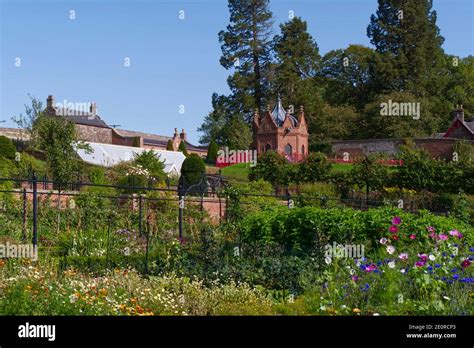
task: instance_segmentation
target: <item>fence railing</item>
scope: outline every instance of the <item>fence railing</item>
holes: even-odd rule
[[[43,178],[39,180],[35,177],[28,179],[0,178],[0,202],[3,194],[9,194],[16,198],[17,218],[21,220],[22,239],[26,241],[31,235],[31,242],[35,249],[42,240],[41,232],[45,227],[41,225],[44,215],[41,211],[57,209],[56,229],[59,234],[64,223],[61,219],[62,211],[76,211],[75,198],[80,197],[91,188],[112,190],[98,190],[93,193],[97,199],[109,201],[110,213],[104,215],[102,223],[108,225],[109,231],[112,227],[136,231],[140,237],[146,237],[145,252],[148,258],[150,227],[165,223],[169,223],[171,234],[183,241],[187,230],[196,229],[199,222],[202,226],[204,220],[216,225],[227,221],[229,204],[229,197],[225,191],[223,181],[213,186],[208,184],[205,176],[196,184],[187,186],[181,181],[177,187],[144,187],[80,182],[60,183]],[[285,194],[270,194],[242,193],[239,202],[243,207],[256,204],[255,198],[272,199],[272,201],[290,208],[299,205],[317,205],[321,207],[346,207],[363,210],[384,205],[398,206],[399,201],[377,200],[361,196],[357,197],[338,198],[323,196],[293,195],[287,190]],[[114,218],[121,215],[133,214],[133,221],[126,227],[114,225]],[[168,222],[160,220],[160,210],[152,207],[161,203],[171,204],[166,208],[173,213],[167,215]],[[8,210],[0,207],[0,216]],[[86,215],[80,229],[88,221]],[[405,209],[414,211],[414,206]],[[15,184],[6,187],[5,183]],[[195,188],[204,188],[201,192]],[[51,222],[47,228],[52,229]]]

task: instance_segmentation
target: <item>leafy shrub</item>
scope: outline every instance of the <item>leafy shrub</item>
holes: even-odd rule
[[[304,184],[298,185],[296,189],[298,197],[295,203],[299,206],[305,206],[328,207],[333,207],[338,205],[339,196],[334,185],[329,183],[325,183],[317,182],[319,183]]]
[[[219,148],[216,142],[212,139],[209,144],[208,149],[206,160],[207,163],[210,164],[215,165],[216,163],[218,152]]]
[[[199,184],[203,180],[205,173],[206,169],[205,164],[202,158],[201,158],[196,154],[190,154],[184,161],[181,168],[181,176],[183,185],[184,185],[185,190],[191,186]]]
[[[14,159],[15,157],[16,152],[16,148],[12,140],[4,136],[0,136],[0,157],[4,157],[8,159]]]
[[[46,163],[32,156],[25,152],[20,154],[20,160],[16,169],[16,175],[20,178],[24,178],[26,179],[30,177],[33,172],[39,177],[45,176],[48,172]]]
[[[390,208],[381,208],[362,211],[340,208],[324,209],[313,207],[296,207],[292,209],[283,208],[276,210],[260,212],[246,217],[242,224],[242,240],[249,244],[270,243],[276,243],[284,247],[288,252],[307,253],[320,247],[329,241],[339,243],[359,243],[373,246],[387,231],[390,226],[390,220],[392,216],[400,216],[404,222],[406,229],[420,235],[420,241],[427,241],[426,227],[431,226],[439,231],[448,231],[455,228],[474,238],[472,227],[453,218],[448,218],[434,215],[425,211],[417,215]],[[408,239],[408,235],[398,237],[403,240]]]
[[[269,182],[274,186],[281,185],[287,185],[291,180],[290,169],[290,165],[286,159],[274,151],[269,151],[265,153],[260,155],[257,162],[256,166],[251,168],[249,175],[249,180],[257,180],[262,179]]]
[[[325,180],[327,176],[331,169],[331,164],[323,153],[318,152],[316,153],[312,153],[302,162],[298,166],[298,182],[310,182],[321,181]]]

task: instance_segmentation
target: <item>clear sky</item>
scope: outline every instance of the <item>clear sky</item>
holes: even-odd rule
[[[206,114],[211,110],[211,96],[213,92],[229,93],[226,81],[229,72],[219,65],[220,49],[217,35],[229,22],[227,0],[0,0],[0,120],[7,120],[1,126],[15,126],[10,117],[24,111],[24,104],[29,102],[28,93],[45,102],[47,95],[53,94],[58,102],[65,101],[83,103],[96,101],[100,116],[109,124],[119,124],[122,128],[171,136],[175,127],[185,128],[191,142],[197,143],[199,136],[197,130]],[[307,21],[310,32],[318,43],[321,55],[333,49],[346,48],[350,43],[371,46],[366,34],[370,15],[376,11],[377,0],[271,0],[270,5],[275,17],[275,34],[279,31],[278,25],[288,20],[289,10]],[[473,54],[473,34],[474,11],[473,0],[434,0],[434,8],[438,14],[438,24],[445,39],[444,48],[447,53],[463,57]],[[16,58],[21,58],[21,67],[15,67]],[[124,66],[126,57],[131,62],[129,67]],[[75,11],[75,19],[70,19],[71,10]]]

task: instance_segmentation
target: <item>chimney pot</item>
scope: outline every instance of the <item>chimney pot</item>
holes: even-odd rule
[[[91,114],[95,116],[97,112],[97,107],[95,102],[92,102],[90,106],[90,110]]]

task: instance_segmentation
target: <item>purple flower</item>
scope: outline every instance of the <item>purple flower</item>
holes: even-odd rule
[[[438,236],[439,240],[448,240],[448,236],[445,234],[439,234]]]
[[[354,275],[350,278],[354,281],[358,281],[359,277],[356,275]]]
[[[394,217],[392,220],[392,224],[395,225],[400,225],[402,221],[400,217],[396,216],[398,217]]]
[[[393,225],[389,227],[389,231],[392,233],[397,233],[398,231],[398,227],[394,225]]]

